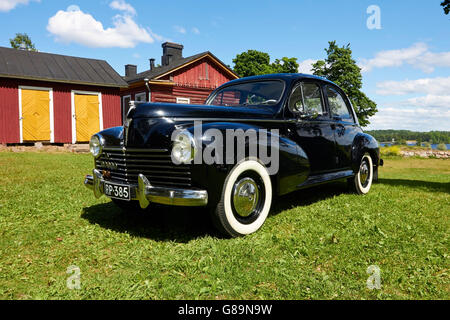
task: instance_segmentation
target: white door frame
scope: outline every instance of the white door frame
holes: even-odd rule
[[[23,143],[23,125],[22,102],[22,90],[27,90],[48,91],[49,93],[49,100],[50,134],[50,143],[54,143],[54,115],[53,92],[53,88],[46,87],[24,86],[19,86],[18,88],[19,104],[19,117],[20,139],[20,143]]]
[[[71,93],[71,103],[72,125],[72,144],[75,144],[77,140],[76,123],[75,102],[75,94],[90,95],[96,95],[98,96],[99,106],[99,127],[101,132],[103,129],[103,119],[102,108],[103,110],[102,103],[102,96],[101,92],[82,91],[78,90],[72,90]]]

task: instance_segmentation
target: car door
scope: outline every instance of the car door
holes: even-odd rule
[[[334,137],[336,145],[337,169],[342,170],[347,169],[351,167],[351,154],[353,141],[357,133],[361,131],[356,121],[354,113],[350,103],[344,93],[336,87],[331,85],[326,85],[324,92],[329,110],[332,118],[334,131]]]
[[[291,113],[295,120],[291,125],[293,133],[291,137],[305,152],[308,157],[310,164],[311,175],[319,174],[334,171],[336,167],[334,130],[331,125],[331,120],[327,111],[320,82],[309,80],[302,80],[294,85],[288,101],[288,112]]]

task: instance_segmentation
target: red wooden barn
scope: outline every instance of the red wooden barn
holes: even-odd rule
[[[89,141],[91,135],[105,128],[121,125],[122,121],[121,117],[120,88],[126,88],[127,84],[120,76],[106,61],[13,49],[0,47],[0,143],[19,143],[41,141],[47,141],[53,143],[72,143]]]
[[[167,42],[162,45],[163,49],[163,53],[160,66],[155,66],[155,59],[150,59],[150,69],[144,72],[138,73],[136,65],[125,65],[125,80],[130,87],[121,89],[123,115],[126,113],[129,100],[141,101],[198,104],[203,104],[210,93],[219,86],[227,82],[239,78],[236,74],[221,61],[209,51],[184,58],[182,54],[183,45]]]

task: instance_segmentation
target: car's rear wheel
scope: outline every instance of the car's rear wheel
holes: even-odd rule
[[[213,220],[217,228],[225,234],[232,237],[244,236],[255,232],[261,228],[265,221],[270,210],[272,199],[272,186],[270,177],[267,170],[261,163],[256,160],[246,160],[236,165],[231,171],[226,178],[220,200],[212,214]]]
[[[374,171],[373,162],[371,157],[369,153],[365,153],[362,158],[360,164],[359,169],[357,173],[354,178],[349,180],[349,183],[354,191],[359,194],[364,195],[362,194],[366,194],[370,191],[373,181],[374,175]]]

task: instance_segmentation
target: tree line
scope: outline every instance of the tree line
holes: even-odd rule
[[[427,142],[431,144],[439,144],[443,143],[446,144],[450,143],[450,131],[441,131],[419,132],[412,131],[406,130],[373,130],[369,131],[364,131],[371,135],[380,142],[392,142],[393,138],[396,143],[401,144],[405,144],[409,140],[414,140],[418,142],[418,145]]]

